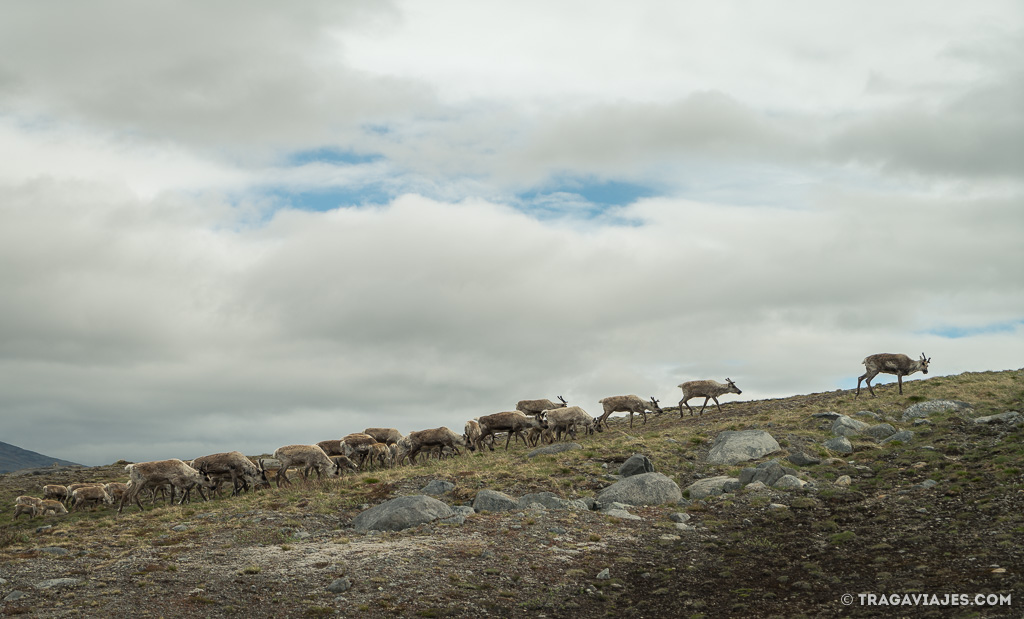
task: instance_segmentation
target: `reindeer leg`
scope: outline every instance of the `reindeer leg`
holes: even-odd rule
[[[710,399],[710,397],[706,397],[704,402],[700,411],[700,416],[702,416],[703,412],[704,411],[706,406]]]
[[[903,374],[898,372],[897,376],[898,380],[899,392],[900,395],[903,395],[902,388],[902,378]]]
[[[717,407],[720,414],[722,413],[722,412],[719,401],[718,402],[717,397],[713,397],[713,399]]]

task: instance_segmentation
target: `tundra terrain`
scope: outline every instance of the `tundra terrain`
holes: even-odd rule
[[[524,446],[402,467],[347,474],[340,480],[316,481],[186,504],[126,508],[119,518],[110,507],[73,512],[69,515],[11,519],[16,495],[42,496],[42,484],[126,480],[123,461],[103,467],[34,469],[0,476],[0,615],[44,617],[484,617],[1021,617],[1024,613],[1024,429],[1020,423],[974,423],[976,418],[1024,410],[1024,369],[905,381],[903,397],[893,384],[876,385],[876,399],[844,390],[763,401],[740,401],[733,394],[720,398],[723,410],[680,418],[674,407],[629,429],[626,416],[611,417],[611,431],[577,438],[582,449],[532,457]],[[548,490],[568,499],[592,497],[614,482],[620,463],[635,453],[648,455],[656,471],[672,478],[685,492],[680,504],[628,507],[635,520],[600,513],[531,507],[468,516],[462,524],[434,522],[397,532],[355,532],[350,523],[361,511],[394,497],[416,494],[432,479],[452,481],[454,489],[436,498],[452,505],[470,505],[479,489],[497,490],[514,497]],[[695,500],[685,489],[699,479],[724,475],[737,478],[743,469],[771,459],[795,470],[808,485],[798,490],[744,489]],[[782,449],[755,461],[729,465],[708,465],[706,455],[720,431],[767,430]],[[911,440],[881,443],[867,436],[851,436],[852,454],[829,453],[822,444],[833,437],[825,411],[913,431]],[[933,414],[917,424],[900,419],[907,406],[935,399],[970,403],[971,409]],[[799,452],[821,462],[797,466],[786,458]],[[975,606],[978,595],[1007,601]],[[348,433],[341,427],[309,442]],[[930,596],[906,605],[913,594]],[[949,593],[957,604],[940,604]]]

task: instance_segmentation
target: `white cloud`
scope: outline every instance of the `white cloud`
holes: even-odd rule
[[[731,377],[752,398],[850,387],[866,354],[927,351],[938,374],[1020,366],[1023,249],[1020,81],[1020,9],[1014,3],[862,4],[640,3],[615,5],[529,3],[233,4],[176,9],[110,2],[61,5],[62,21],[40,5],[18,5],[0,23],[0,330],[0,408],[5,414],[5,441],[58,457],[93,463],[224,451],[269,452],[281,444],[322,440],[386,422],[405,431],[446,424],[458,429],[470,417],[510,408],[520,398],[562,396],[594,412],[599,397],[632,392],[674,405],[681,380]],[[614,206],[589,202],[587,192],[617,184],[641,189],[645,198]],[[371,205],[318,212],[285,208],[319,192]]]

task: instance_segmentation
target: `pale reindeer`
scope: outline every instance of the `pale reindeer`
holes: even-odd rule
[[[677,386],[683,391],[683,397],[679,403],[680,418],[682,418],[682,410],[684,406],[693,415],[693,411],[688,404],[688,400],[695,397],[706,397],[699,414],[702,415],[709,400],[714,400],[719,412],[723,412],[717,397],[727,393],[741,394],[742,392],[731,379],[727,378],[726,385],[713,380],[701,380],[685,382]]]
[[[927,375],[930,361],[923,352],[919,360],[914,360],[904,354],[881,353],[868,356],[862,362],[865,366],[866,372],[858,378],[857,391],[855,397],[859,397],[861,380],[865,381],[872,396],[876,396],[874,392],[870,381],[879,373],[892,374],[897,376],[899,388],[899,394],[902,395],[902,378],[920,371]]]

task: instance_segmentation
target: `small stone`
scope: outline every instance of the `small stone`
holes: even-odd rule
[[[849,454],[853,452],[853,447],[849,440],[844,436],[839,436],[825,441],[824,445],[826,449],[841,454]]]
[[[37,550],[41,553],[62,556],[69,554],[69,550],[59,547],[42,547]]]
[[[27,594],[19,590],[14,590],[5,597],[3,599],[4,602],[10,602],[15,601],[27,596]]]
[[[689,521],[691,518],[690,514],[682,512],[676,512],[669,515],[669,519],[677,523],[683,523]]]
[[[346,577],[335,579],[327,588],[329,592],[336,593],[343,593],[351,589],[352,583],[350,579]]]
[[[421,490],[424,494],[436,496],[449,492],[455,488],[455,484],[445,480],[432,480]]]
[[[843,475],[835,480],[834,485],[836,486],[845,487],[850,486],[852,482],[852,478],[848,475]]]
[[[814,465],[821,463],[821,459],[802,452],[797,452],[792,454],[788,457],[788,461],[799,466]]]
[[[897,440],[903,443],[910,442],[914,436],[914,432],[907,430],[902,430],[880,441],[881,444],[887,444]]]
[[[607,580],[611,578],[610,573],[610,568],[606,568],[597,574],[596,579]]]

